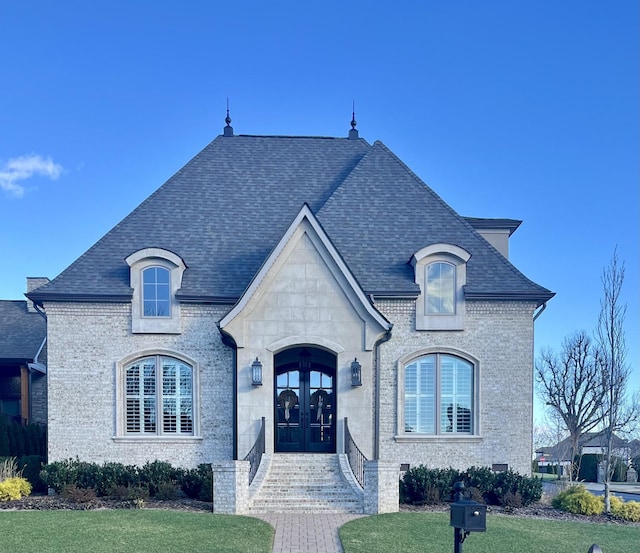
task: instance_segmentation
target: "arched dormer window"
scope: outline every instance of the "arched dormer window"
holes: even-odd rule
[[[416,303],[416,330],[463,330],[465,321],[464,285],[466,284],[466,263],[471,257],[469,253],[457,246],[443,243],[428,246],[415,253],[412,260],[415,272],[415,279],[421,290],[421,294]]]
[[[158,248],[148,248],[135,252],[125,259],[130,268],[130,284],[133,289],[132,304],[132,333],[155,333],[176,334],[181,332],[180,305],[176,298],[176,292],[181,288],[182,278],[186,266],[181,258],[172,252]]]
[[[143,288],[143,317],[169,317],[171,313],[170,272],[167,268],[160,266],[154,266],[146,268],[142,272]]]
[[[426,287],[426,310],[427,314],[432,315],[440,314],[447,315],[455,314],[456,303],[455,299],[455,280],[456,266],[448,262],[437,261],[426,266],[426,273],[425,277]]]

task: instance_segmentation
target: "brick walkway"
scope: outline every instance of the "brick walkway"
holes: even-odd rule
[[[347,522],[363,516],[355,514],[265,514],[256,516],[273,526],[275,530],[273,553],[344,553],[338,535],[338,529]]]

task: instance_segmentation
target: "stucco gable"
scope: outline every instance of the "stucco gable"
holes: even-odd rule
[[[306,204],[300,211],[236,305],[220,322],[220,329],[233,337],[238,347],[244,347],[248,321],[262,321],[264,330],[260,333],[264,348],[295,334],[305,341],[319,343],[340,334],[339,330],[340,324],[351,325],[355,322],[361,326],[363,349],[370,350],[377,339],[392,326],[371,304],[354,277]]]

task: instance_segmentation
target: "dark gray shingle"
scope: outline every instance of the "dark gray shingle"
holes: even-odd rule
[[[160,247],[178,254],[187,264],[179,296],[190,299],[233,301],[240,296],[305,202],[309,205],[366,293],[415,294],[417,290],[409,261],[414,252],[437,241],[452,243],[470,251],[466,294],[471,297],[533,298],[542,303],[553,294],[525,278],[379,141],[372,145],[361,139],[255,136],[217,137],[143,203],[53,281],[28,296],[38,300],[72,299],[122,300],[130,297],[128,269],[124,259],[133,252],[146,247]]]

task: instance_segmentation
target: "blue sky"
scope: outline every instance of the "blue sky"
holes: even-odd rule
[[[511,261],[531,279],[558,293],[536,324],[536,347],[558,347],[563,337],[578,329],[593,330],[599,308],[602,272],[616,247],[626,266],[627,338],[637,386],[639,373],[639,167],[638,4],[635,0],[581,1],[330,2],[80,1],[7,1],[0,4],[0,253],[0,299],[22,299],[27,275],[55,277],[223,130],[227,96],[236,134],[347,136],[353,100],[361,138],[382,141],[459,213],[466,216],[515,218],[525,221],[511,239]]]

